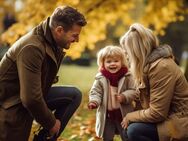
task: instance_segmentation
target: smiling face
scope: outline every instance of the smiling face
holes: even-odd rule
[[[122,62],[120,57],[108,57],[104,59],[104,68],[111,73],[115,73],[119,71],[120,70],[122,66]]]
[[[66,31],[64,30],[62,26],[57,27],[56,32],[55,40],[58,46],[60,46],[62,48],[69,49],[71,44],[72,43],[77,42],[79,41],[79,37],[81,30],[82,27],[78,25],[74,24],[70,30]]]

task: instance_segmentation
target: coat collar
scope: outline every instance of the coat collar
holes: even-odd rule
[[[122,87],[126,87],[124,86],[124,82],[126,78],[126,77],[131,75],[132,74],[128,71],[125,75],[125,76],[120,79],[118,83],[118,94],[122,88]],[[105,76],[100,72],[98,72],[95,77],[95,79],[98,79],[96,80],[101,79],[102,79],[102,81],[106,86],[107,88],[107,80]]]
[[[56,66],[58,66],[58,63],[54,53],[52,49],[52,48],[47,46],[45,49],[47,54],[51,57],[54,62],[55,62]]]
[[[145,84],[141,84],[139,87],[139,89],[142,89],[147,88],[147,92],[149,95],[150,87],[148,75],[148,72],[151,66],[151,63],[153,67],[154,66],[164,58],[173,58],[172,48],[168,45],[163,45],[161,46],[160,46],[154,49],[153,50],[149,56],[147,58],[145,64],[144,69],[143,73],[144,71],[143,77]]]
[[[59,47],[57,45],[52,35],[51,29],[50,29],[49,25],[50,17],[48,17],[45,21],[41,22],[36,28],[37,35],[38,33],[41,36],[44,41],[46,45],[45,44],[46,48],[45,46],[46,53],[50,56],[57,66],[58,66],[59,62],[61,59],[65,54],[65,52]]]
[[[169,57],[173,58],[172,48],[168,45],[162,45],[164,46],[160,46],[154,49],[151,53],[146,60],[144,69],[144,73],[148,74],[147,73],[151,63],[155,62],[155,61],[160,59],[163,58],[169,58]]]
[[[52,35],[52,33],[49,26],[50,17],[48,17],[41,25],[43,32],[43,37],[46,41],[48,45],[46,48],[46,53],[53,59],[57,66],[57,63],[58,65],[55,53],[57,52],[58,48],[56,43]]]
[[[60,50],[55,41],[52,35],[52,33],[50,27],[49,28],[50,17],[49,17],[41,24],[43,32],[43,36],[48,44],[49,44],[53,51],[56,52],[59,50]]]
[[[122,88],[123,87],[125,87],[124,84],[125,86],[124,82],[126,78],[126,77],[130,77],[131,73],[128,71],[125,75],[125,76],[120,79],[118,85],[118,94]]]

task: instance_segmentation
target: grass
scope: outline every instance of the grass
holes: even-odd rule
[[[63,65],[61,66],[58,74],[59,76],[59,82],[55,85],[73,85],[80,89],[82,93],[83,97],[82,102],[76,113],[74,115],[69,122],[64,131],[59,139],[59,141],[102,141],[96,137],[95,134],[95,110],[92,111],[87,109],[88,98],[88,94],[91,87],[93,83],[95,75],[96,75],[98,67],[97,68],[96,62],[89,67],[85,67],[74,65]],[[115,141],[121,140],[116,137]],[[34,126],[32,130],[36,130]],[[32,134],[31,137],[32,139]]]
[[[62,135],[63,140],[79,141],[81,140],[85,141],[87,140],[93,136],[95,136],[91,134],[94,133],[94,124],[91,124],[92,122],[94,123],[95,118],[95,114],[94,111],[90,111],[87,109],[88,95],[90,89],[94,80],[97,70],[97,65],[95,64],[91,65],[93,66],[87,67],[80,66],[74,65],[62,65],[60,69],[58,74],[59,76],[59,82],[55,85],[73,85],[80,89],[83,95],[83,99],[81,105],[67,126],[65,130]],[[91,126],[92,125],[92,127],[88,127]]]
[[[92,66],[88,67],[79,66],[75,65],[63,65],[61,66],[58,74],[59,76],[59,83],[58,81],[57,85],[62,85],[60,84],[67,85],[74,85],[80,89],[83,93],[83,94],[88,93],[89,89],[90,89],[97,71],[97,66],[96,64],[92,64]]]

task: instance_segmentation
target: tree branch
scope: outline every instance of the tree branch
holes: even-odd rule
[[[99,7],[105,2],[108,0],[102,0],[100,1],[91,7],[85,12],[88,13],[89,13],[95,9]]]

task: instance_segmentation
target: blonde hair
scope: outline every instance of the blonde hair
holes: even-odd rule
[[[120,57],[122,64],[122,66],[127,66],[125,54],[123,49],[118,46],[108,45],[110,46],[107,46],[101,49],[97,54],[97,63],[99,67],[100,68],[104,66],[104,60],[109,57]]]
[[[132,72],[133,76],[135,79],[136,84],[139,85],[144,83],[143,78],[144,72],[144,68],[146,61],[147,58],[153,49],[158,47],[159,46],[159,42],[158,39],[150,29],[146,28],[143,25],[136,23],[132,25],[131,25],[128,31],[121,37],[120,42],[121,45],[126,52],[127,50],[128,57],[129,55],[130,67],[130,71]]]

